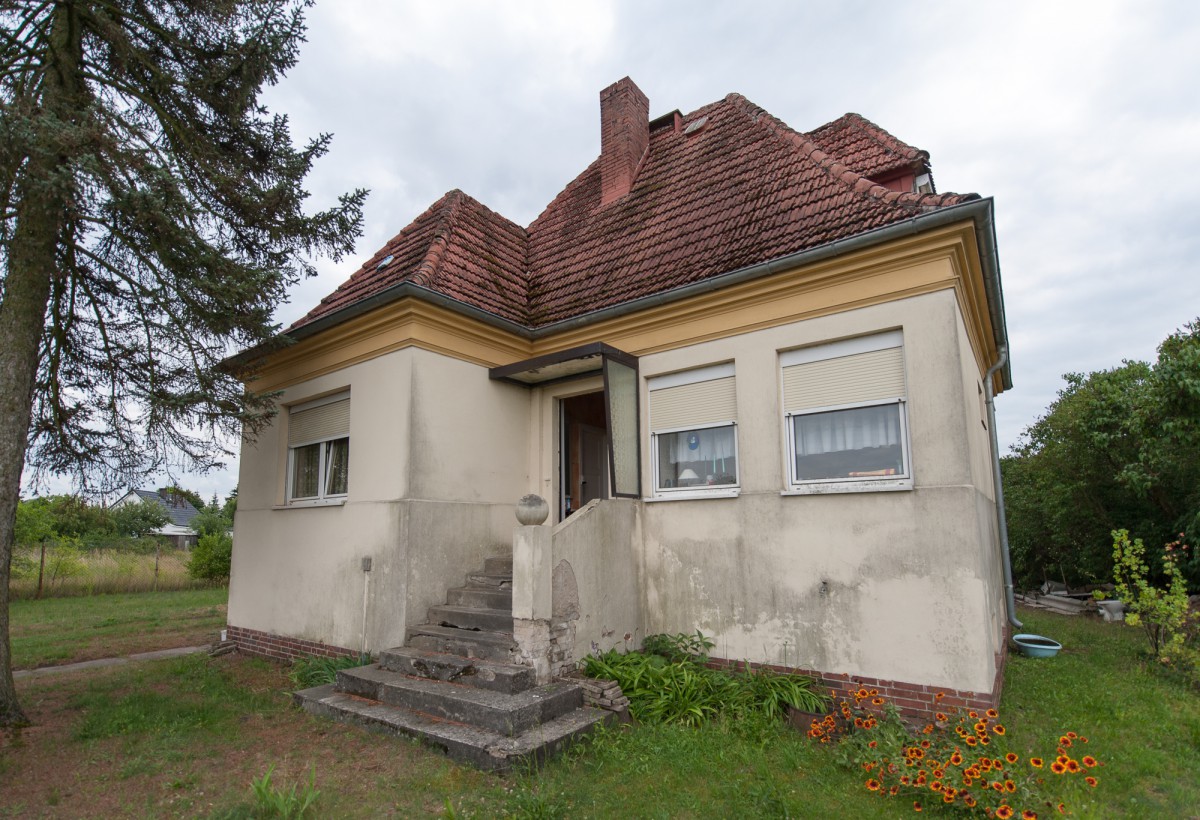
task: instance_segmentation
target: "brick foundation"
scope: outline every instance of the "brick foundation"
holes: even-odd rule
[[[310,656],[334,657],[359,655],[358,651],[314,641],[285,637],[249,628],[227,625],[227,639],[235,644],[239,651],[254,655],[288,661]]]
[[[948,712],[960,709],[984,710],[998,707],[1003,681],[1003,675],[1007,652],[1002,648],[995,658],[997,672],[991,692],[978,692],[955,690],[942,687],[874,678],[870,676],[827,672],[767,664],[747,664],[752,668],[765,668],[776,672],[805,675],[815,678],[821,686],[828,690],[835,700],[852,699],[851,694],[860,688],[875,689],[899,710],[903,716],[914,721],[931,722],[937,712]],[[711,658],[709,664],[717,668],[745,667],[745,662]],[[940,693],[943,697],[938,701],[935,696]]]

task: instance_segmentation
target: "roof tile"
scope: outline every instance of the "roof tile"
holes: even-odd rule
[[[859,115],[852,113],[808,133],[797,132],[738,94],[733,94],[682,117],[681,127],[652,129],[647,151],[628,194],[602,206],[599,159],[566,186],[525,230],[458,190],[449,192],[393,238],[332,294],[291,327],[298,328],[406,281],[514,322],[536,328],[905,220],[919,213],[973,199],[978,195],[898,193],[879,184],[897,173],[927,169],[928,154],[903,143]],[[688,132],[688,126],[703,122],[705,127]]]

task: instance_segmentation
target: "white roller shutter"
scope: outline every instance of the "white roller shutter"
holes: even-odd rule
[[[289,415],[288,444],[292,447],[317,441],[341,438],[349,435],[350,401],[349,396],[311,406],[301,405],[307,409],[293,409]]]
[[[736,391],[732,363],[651,379],[649,383],[649,404],[650,426],[652,431],[686,428],[736,421],[737,415]]]
[[[899,343],[899,334],[895,333],[795,352],[782,356],[784,408],[786,412],[801,412],[817,408],[859,404],[906,397],[903,350]]]

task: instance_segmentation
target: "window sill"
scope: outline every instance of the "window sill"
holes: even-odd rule
[[[647,503],[654,503],[667,501],[709,499],[718,498],[736,498],[740,493],[740,488],[727,488],[715,490],[678,492],[658,495],[642,499]]]
[[[286,504],[273,506],[272,510],[285,510],[300,509],[318,507],[340,507],[346,504],[347,499],[342,498],[337,499],[315,500],[297,501]]]
[[[913,489],[912,478],[887,481],[855,481],[820,483],[796,486],[781,491],[780,496],[800,496],[834,494],[909,491]]]

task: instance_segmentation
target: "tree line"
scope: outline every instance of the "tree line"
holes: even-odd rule
[[[1066,385],[1043,415],[1027,428],[1001,464],[1016,586],[1033,589],[1047,579],[1075,586],[1113,580],[1113,530],[1125,529],[1148,545],[1161,547],[1180,538],[1192,547],[1179,565],[1192,592],[1200,592],[1200,558],[1195,545],[1200,541],[1200,322],[1200,318],[1167,337],[1159,346],[1155,362],[1123,361],[1118,367],[1086,374],[1065,374]]]

